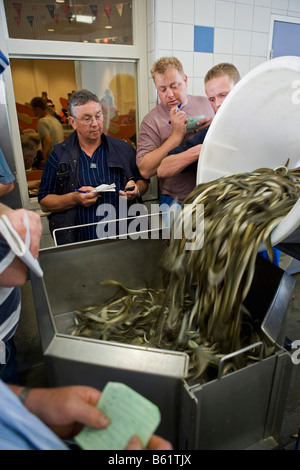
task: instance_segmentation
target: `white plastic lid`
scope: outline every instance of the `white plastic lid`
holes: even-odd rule
[[[254,170],[265,167],[272,169],[286,164],[289,159],[288,170],[300,166],[300,57],[286,56],[267,61],[254,69],[241,79],[226,98],[214,119],[206,136],[199,158],[197,176],[197,184],[211,181],[229,174],[235,174]],[[271,242],[273,246],[282,241],[300,225],[300,199],[295,206],[280,224],[272,231]],[[264,249],[263,244],[260,249]]]

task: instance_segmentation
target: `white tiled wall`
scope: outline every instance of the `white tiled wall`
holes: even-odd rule
[[[203,79],[208,69],[220,62],[226,61],[234,63],[242,76],[268,58],[268,52],[271,15],[300,17],[300,0],[159,0],[147,0],[148,54],[149,86],[149,105],[151,109],[155,104],[156,96],[150,73],[151,66],[158,57],[174,55],[179,58],[182,62],[189,81],[189,93],[204,95]],[[194,26],[202,26],[214,28],[214,47],[212,53],[194,52]]]

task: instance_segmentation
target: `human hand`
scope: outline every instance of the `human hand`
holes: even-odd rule
[[[147,450],[171,450],[173,449],[172,444],[168,441],[156,435],[152,435],[149,441],[147,446]],[[133,436],[130,440],[125,450],[143,450],[142,444],[137,436]]]
[[[23,241],[25,242],[27,230],[26,226],[24,224],[24,218],[25,214],[27,215],[29,231],[30,235],[30,251],[34,257],[34,259],[38,257],[40,241],[42,230],[41,220],[40,216],[36,213],[32,211],[23,209],[14,210],[7,207],[3,210],[1,210],[1,215],[6,215],[9,219],[12,225],[17,232],[20,236]]]
[[[101,392],[94,388],[85,386],[69,386],[53,388],[32,389],[27,396],[25,403],[26,408],[38,417],[62,439],[68,439],[72,438],[80,432],[84,425],[99,429],[106,427],[109,423],[109,420],[104,413],[97,409],[96,406],[101,396]]]
[[[138,192],[139,188],[138,187],[134,181],[130,180],[131,181],[128,181],[124,190],[120,190],[119,193],[120,196],[126,197],[128,201],[135,200],[138,196]],[[126,190],[127,189],[131,187],[133,187],[133,189],[131,190]]]
[[[187,117],[185,112],[181,110],[178,110],[178,107],[173,107],[170,111],[170,122],[172,126],[173,130],[173,132],[178,133],[185,135],[186,131]]]
[[[94,192],[93,193],[94,187],[90,186],[83,186],[73,193],[73,195],[74,199],[77,205],[81,205],[85,207],[89,207],[93,205],[98,199],[98,194]]]
[[[195,133],[202,129],[203,129],[209,126],[211,123],[213,119],[211,118],[209,119],[206,117],[201,120],[197,122],[197,127],[195,131]]]

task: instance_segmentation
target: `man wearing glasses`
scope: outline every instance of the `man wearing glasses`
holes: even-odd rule
[[[127,199],[128,205],[133,203],[148,190],[148,181],[142,178],[136,165],[136,151],[132,146],[123,140],[103,135],[103,116],[100,101],[96,95],[86,90],[81,90],[74,93],[68,102],[69,114],[69,121],[75,131],[62,143],[57,145],[48,159],[43,172],[38,198],[41,208],[45,212],[51,212],[49,219],[50,231],[60,228],[86,224],[87,226],[78,230],[60,230],[55,234],[58,245],[97,238],[97,232],[96,225],[87,225],[98,223],[104,215],[112,219],[119,219],[120,195]],[[92,191],[101,184],[108,185],[115,184],[115,191],[97,193]]]

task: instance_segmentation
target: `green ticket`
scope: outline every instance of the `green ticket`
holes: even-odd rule
[[[188,132],[196,130],[198,126],[197,127],[197,122],[200,121],[206,117],[203,115],[199,115],[201,116],[197,116],[188,118],[187,124],[186,127],[186,131]]]
[[[138,436],[144,448],[146,448],[148,441],[159,425],[161,417],[159,408],[150,401],[129,387],[122,383],[114,382],[108,382],[104,389],[100,399],[96,407],[104,412],[110,418],[110,424],[104,429],[96,429],[86,426],[81,431],[74,439],[80,447],[85,450],[124,450],[133,434]]]

